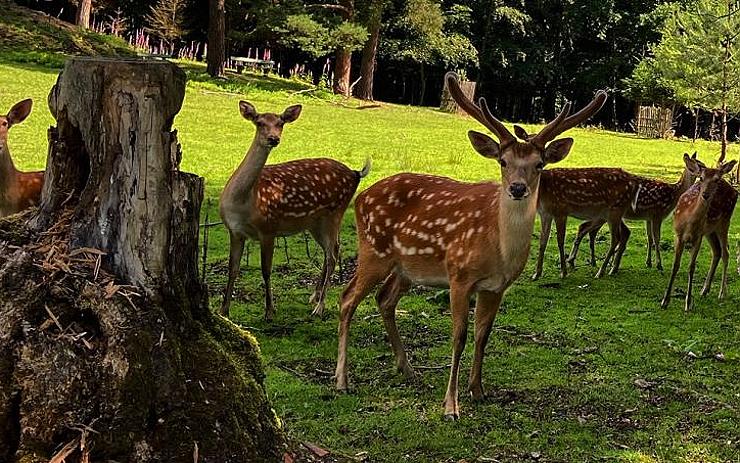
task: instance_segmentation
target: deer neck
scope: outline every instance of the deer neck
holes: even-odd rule
[[[673,184],[674,196],[674,201],[677,201],[679,197],[689,189],[693,184],[691,177],[687,169],[684,168],[681,176],[677,182]]]
[[[17,171],[12,160],[6,140],[0,140],[0,200],[5,199],[9,190],[16,180],[17,175]]]
[[[519,261],[525,263],[528,257],[538,201],[539,185],[532,192],[528,198],[521,200],[513,200],[502,188],[499,196],[498,219],[498,239],[501,256],[504,262],[513,264]]]
[[[254,200],[253,193],[256,187],[265,164],[272,148],[259,142],[256,136],[244,159],[232,176],[226,186],[225,191],[231,199],[241,202]]]

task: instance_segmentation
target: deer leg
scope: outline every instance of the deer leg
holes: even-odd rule
[[[341,296],[339,324],[338,329],[338,352],[336,372],[336,390],[345,392],[348,388],[347,361],[347,347],[351,320],[358,305],[380,281],[387,276],[390,271],[388,265],[376,260],[369,263],[364,263],[361,255],[355,274]]]
[[[688,282],[685,303],[685,312],[688,312],[692,308],[693,304],[692,291],[694,275],[696,267],[696,262],[701,245],[702,239],[701,236],[692,243],[692,247],[690,257],[690,261],[688,273]]]
[[[655,251],[656,263],[656,267],[659,271],[663,271],[662,261],[660,251],[661,233],[662,219],[655,218],[651,220],[651,225],[653,246]]]
[[[620,223],[620,241],[619,245],[615,254],[614,263],[610,272],[610,275],[614,275],[618,272],[621,262],[622,257],[626,248],[626,245],[631,234],[631,232],[624,222],[622,220]]]
[[[272,262],[274,251],[274,236],[263,236],[261,239],[261,269],[263,280],[265,295],[265,314],[264,316],[266,321],[273,321],[275,311],[271,288],[271,280]]]
[[[589,236],[590,258],[590,267],[596,267],[595,246],[596,239],[601,226],[589,232]]]
[[[380,311],[389,339],[392,349],[396,358],[398,370],[403,373],[407,380],[414,380],[414,371],[409,362],[395,321],[396,309],[398,303],[401,297],[411,286],[410,281],[394,272],[386,280],[376,296]]]
[[[555,219],[557,237],[557,241],[560,259],[560,277],[564,279],[567,275],[567,264],[565,254],[565,238],[566,230],[567,216],[562,216]]]
[[[336,261],[339,251],[338,235],[339,231],[340,217],[339,221],[335,220],[323,226],[317,232],[313,233],[316,240],[322,248],[324,253],[324,262],[321,276],[316,286],[315,292],[311,299],[316,305],[311,315],[319,316],[323,315],[326,293],[331,281],[331,276],[336,265]]]
[[[549,240],[552,221],[552,216],[548,214],[544,214],[540,213],[541,224],[541,228],[539,249],[535,272],[532,277],[533,281],[540,278],[542,274],[543,263],[545,251]]]
[[[613,219],[608,222],[609,224],[611,239],[610,247],[595,277],[600,278],[606,273],[606,269],[620,241],[621,219],[614,221]]]
[[[685,244],[677,238],[675,244],[675,249],[674,260],[671,274],[667,288],[661,303],[661,308],[664,309],[668,307],[670,300],[672,296],[672,292],[674,281],[681,264],[681,258],[684,250]]]
[[[645,222],[646,227],[647,249],[646,266],[650,269],[652,266],[652,251],[654,244],[652,225],[653,222],[650,219]],[[657,259],[657,248],[656,250],[656,261]]]
[[[712,261],[701,292],[702,297],[708,294],[715,275],[716,269],[723,252],[720,240],[716,233],[712,233],[707,236],[712,252]]]
[[[721,286],[719,294],[719,299],[724,299],[727,294],[728,289],[727,286],[727,272],[729,261],[729,253],[728,234],[729,222],[724,229],[718,233],[718,235],[720,242],[722,254],[722,279]]]
[[[484,353],[489,337],[494,319],[497,313],[502,299],[503,293],[499,293],[484,291],[478,292],[475,313],[475,351],[473,364],[470,371],[469,384],[469,390],[474,400],[480,400],[484,398],[484,392],[481,381]]]
[[[450,294],[450,298],[453,326],[452,359],[449,380],[444,402],[444,411],[446,420],[457,420],[459,416],[458,391],[458,377],[460,360],[466,343],[467,335],[468,316],[470,292],[470,286],[462,284],[458,282],[451,282]]]
[[[230,305],[233,293],[234,284],[239,275],[241,258],[243,254],[245,239],[244,237],[234,233],[230,233],[229,273],[227,285],[225,291],[224,297],[220,311],[220,314],[228,318]]]
[[[595,221],[587,221],[580,224],[578,231],[571,250],[567,259],[567,261],[571,268],[575,268],[575,263],[581,242],[586,234],[590,234],[591,228]]]

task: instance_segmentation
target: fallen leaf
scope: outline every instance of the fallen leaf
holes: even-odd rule
[[[307,447],[314,454],[319,457],[323,457],[327,455],[329,455],[330,452],[322,448],[321,448],[314,444],[310,442],[304,442],[303,445]]]

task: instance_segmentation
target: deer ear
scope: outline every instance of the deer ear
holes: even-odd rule
[[[720,171],[722,175],[726,175],[727,173],[731,172],[733,168],[737,162],[735,159],[724,164],[720,167]]]
[[[694,151],[693,155],[692,156],[691,155],[692,159],[696,160],[697,158],[697,151]]]
[[[500,147],[498,143],[490,137],[482,133],[470,130],[468,134],[469,139],[474,149],[480,154],[485,157],[498,160],[500,157]]]
[[[684,162],[688,170],[693,174],[698,176],[703,166],[703,164],[698,161],[695,157],[691,157],[686,153],[684,153]]]
[[[25,99],[15,104],[11,109],[7,115],[9,125],[14,125],[20,123],[27,118],[31,111],[32,107],[32,99]]]
[[[516,136],[520,139],[525,141],[528,140],[529,136],[525,129],[518,125],[514,125],[514,131]]]
[[[240,113],[244,118],[253,122],[257,119],[258,115],[256,108],[250,103],[245,101],[240,101],[239,104]]]
[[[285,109],[285,110],[281,116],[282,120],[287,123],[294,122],[300,116],[302,109],[302,105],[294,105]]]
[[[543,156],[545,163],[550,164],[559,162],[568,155],[574,142],[573,138],[563,138],[551,142],[546,148]]]

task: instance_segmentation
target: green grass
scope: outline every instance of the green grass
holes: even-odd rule
[[[0,0],[0,61],[36,63],[48,66],[62,66],[65,55],[98,55],[107,56],[134,55],[133,51],[126,41],[110,35],[105,35],[82,29],[53,17],[34,10],[18,6],[10,0]]]
[[[533,257],[521,279],[508,292],[488,347],[482,379],[490,397],[481,405],[461,397],[462,419],[456,423],[443,422],[441,405],[448,375],[447,369],[425,369],[416,383],[407,385],[396,371],[373,298],[368,298],[356,312],[349,353],[352,394],[335,395],[331,375],[335,363],[338,284],[330,292],[325,320],[309,318],[308,300],[317,271],[318,248],[311,242],[312,259],[307,258],[303,236],[288,238],[288,250],[277,249],[273,282],[278,314],[274,324],[262,322],[263,304],[257,245],[252,245],[243,265],[232,315],[259,338],[267,370],[267,390],[290,435],[351,455],[366,451],[370,461],[548,461],[697,462],[740,461],[740,347],[739,278],[733,270],[730,275],[730,296],[723,302],[716,301],[717,284],[709,297],[698,299],[695,312],[684,314],[677,298],[666,311],[657,308],[668,274],[644,267],[645,239],[643,224],[636,223],[620,274],[595,281],[582,253],[578,268],[564,280],[558,279],[555,239],[550,241],[543,280],[532,283]],[[190,66],[185,105],[175,121],[183,147],[183,169],[206,177],[209,218],[217,220],[217,196],[249,145],[254,129],[237,114],[238,99],[248,99],[261,111],[277,111],[298,102],[306,106],[299,120],[285,129],[284,142],[272,153],[270,163],[311,156],[331,156],[357,169],[369,155],[375,163],[372,173],[360,188],[399,171],[429,172],[467,180],[498,179],[498,165],[475,154],[464,135],[467,129],[482,129],[472,120],[427,109],[388,105],[373,109],[355,109],[359,104],[308,91],[302,83],[244,76],[226,81],[203,78],[200,68]],[[707,164],[718,156],[719,145],[701,142],[650,140],[594,129],[576,129],[568,133],[577,140],[572,152],[560,166],[618,166],[640,174],[669,179],[678,179],[684,152],[696,150]],[[28,169],[44,167],[47,127],[53,122],[44,101],[57,73],[38,66],[0,63],[0,112],[21,98],[32,96],[38,103],[28,121],[11,130],[10,146],[20,168]],[[450,362],[450,318],[444,294],[420,289],[400,301],[399,327],[413,364],[434,367]],[[222,227],[211,229],[208,258],[212,307],[218,306],[226,278],[227,238]],[[345,219],[342,241],[345,260],[356,253],[351,210]],[[672,228],[665,223],[662,238],[664,266],[671,266]],[[472,349],[470,341],[463,360],[460,389],[464,391]],[[699,277],[706,272],[709,251],[705,245],[700,258]],[[740,223],[736,217],[730,232],[733,248],[740,234]],[[686,271],[681,270],[677,286],[685,287]],[[648,380],[650,388],[636,387],[635,379]],[[602,256],[607,247],[602,236],[597,249]],[[733,145],[730,157],[738,157],[738,146]],[[570,233],[578,223],[570,220]]]

